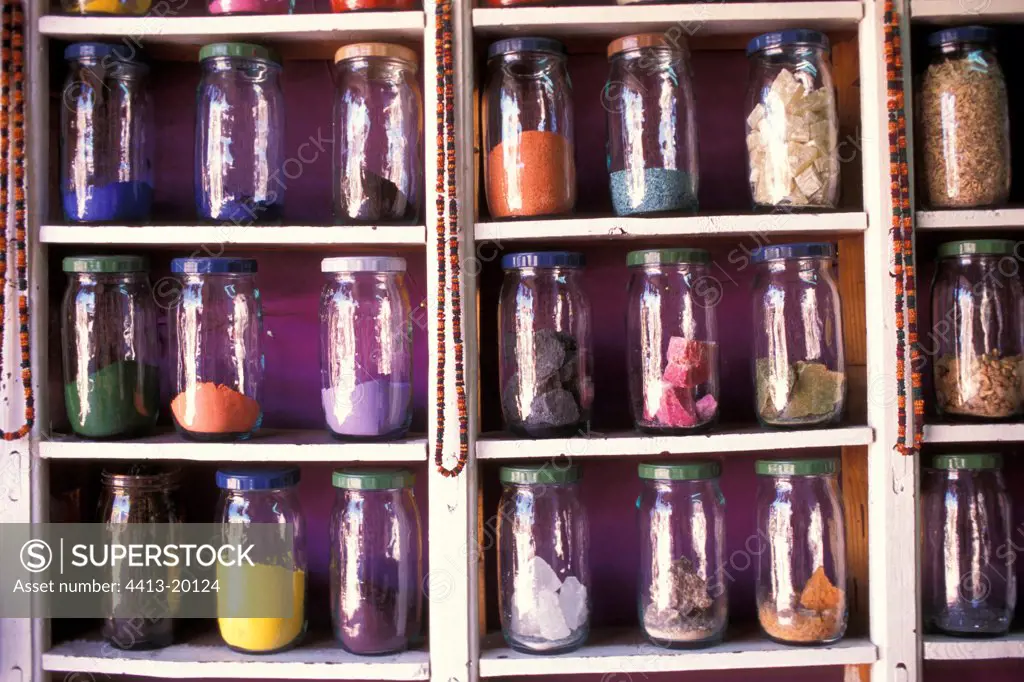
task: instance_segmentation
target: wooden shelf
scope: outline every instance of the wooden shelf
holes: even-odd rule
[[[824,30],[855,29],[864,12],[862,3],[848,0],[807,2],[717,3],[611,6],[591,7],[584,6],[566,7],[479,8],[472,11],[472,22],[475,34],[488,37],[538,33],[550,37],[617,37],[633,33],[665,31],[677,26],[679,36],[695,37],[704,35],[751,34],[798,26]]]
[[[39,442],[39,456],[50,459],[167,460],[262,462],[364,462],[371,463],[394,462],[423,462],[427,460],[426,438],[412,437],[401,441],[386,443],[346,443],[336,440],[324,430],[292,430],[268,429],[259,431],[251,440],[231,443],[203,443],[185,440],[174,432],[160,434],[143,439],[124,441],[89,441],[70,436],[53,436]]]
[[[123,37],[131,39],[130,45],[142,45],[147,51],[153,46],[174,48],[163,54],[170,58],[195,59],[201,46],[213,42],[247,39],[257,40],[277,47],[285,58],[310,58],[329,59],[341,44],[365,39],[388,40],[420,44],[424,35],[425,15],[419,11],[402,12],[362,12],[250,16],[212,16],[184,17],[171,15],[146,17],[95,17],[44,15],[39,18],[39,30],[42,35],[65,40],[74,40]]]
[[[1024,230],[1024,208],[959,210],[937,211],[919,211],[916,215],[917,229],[924,230],[957,230],[981,228],[996,229],[1019,229]]]
[[[996,423],[992,424],[926,424],[924,428],[924,441],[931,443],[969,443],[980,442],[991,443],[1024,441],[1024,423]]]
[[[635,630],[613,632],[592,632],[587,644],[577,651],[559,655],[539,656],[520,653],[507,647],[500,633],[491,634],[481,644],[480,677],[508,677],[519,675],[605,674],[614,672],[628,678],[627,673],[646,673],[706,670],[748,669],[867,664],[874,663],[878,658],[877,648],[867,639],[849,638],[825,647],[795,647],[772,642],[760,633],[728,638],[724,643],[707,649],[689,650],[668,650],[649,643]]]
[[[869,426],[841,426],[835,428],[783,431],[765,429],[761,427],[721,428],[711,433],[687,436],[650,436],[631,431],[603,435],[593,434],[589,437],[559,438],[543,440],[517,439],[505,434],[483,434],[477,439],[477,459],[551,459],[563,456],[575,458],[638,456],[655,456],[673,454],[701,454],[851,446],[872,444],[873,432]],[[773,446],[770,441],[780,436],[785,441]]]
[[[1024,20],[1024,5],[1018,0],[911,0],[911,17],[914,22],[942,24],[987,24],[1020,21]]]
[[[1024,633],[1016,632],[1003,637],[992,639],[973,639],[957,638],[940,635],[926,635],[924,639],[924,659],[929,660],[947,660],[954,661],[1017,658],[1024,658]]]
[[[282,226],[236,225],[156,225],[134,226],[100,225],[41,225],[41,242],[51,244],[126,245],[173,246],[210,244],[267,246],[274,245],[363,245],[422,246],[426,242],[425,226]]]
[[[74,672],[95,675],[127,675],[169,679],[206,678],[377,680],[429,680],[428,652],[420,650],[380,657],[361,657],[348,653],[327,637],[314,638],[295,649],[282,653],[266,655],[247,655],[228,649],[216,634],[211,633],[187,642],[152,651],[128,652],[115,649],[98,637],[61,643],[42,655],[42,669],[51,672]]]
[[[841,235],[862,232],[868,227],[866,213],[853,213],[729,215],[652,218],[602,217],[590,218],[554,218],[537,220],[481,222],[475,225],[475,240],[502,242],[519,241],[621,239],[632,239],[675,236],[720,236],[750,234],[778,234],[799,233],[827,235]]]

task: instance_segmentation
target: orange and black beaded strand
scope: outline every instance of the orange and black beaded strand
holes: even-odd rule
[[[913,219],[910,200],[909,164],[907,159],[904,72],[900,18],[893,0],[887,0],[884,7],[884,44],[886,64],[888,130],[892,218],[890,227],[894,257],[894,278],[897,354],[896,363],[898,434],[896,449],[903,454],[911,455],[919,451],[923,438],[924,405],[920,369],[920,350],[917,325],[915,260],[913,244]],[[908,440],[907,430],[906,353],[908,346],[910,350],[911,394],[913,414],[913,433]]]
[[[29,434],[34,424],[35,415],[30,362],[25,189],[25,92],[24,11],[20,0],[3,0],[0,16],[2,16],[2,36],[0,40],[0,60],[2,67],[0,78],[0,224],[0,280],[6,284],[9,241],[8,230],[8,202],[9,168],[13,168],[15,269],[18,307],[21,378],[24,392],[25,422],[19,429],[2,433],[4,440],[11,441],[21,439]],[[0,367],[3,367],[3,355],[6,308],[6,285],[0,299]]]
[[[466,411],[461,314],[459,239],[458,205],[456,191],[456,154],[453,71],[454,67],[452,32],[452,0],[439,0],[435,6],[435,52],[437,67],[437,171],[436,194],[437,223],[436,246],[438,273],[437,304],[437,415],[434,463],[441,476],[454,477],[460,474],[468,460],[468,416]],[[445,385],[446,353],[446,293],[448,281],[446,265],[451,267],[453,338],[455,351],[456,391],[460,436],[459,456],[453,469],[446,468],[443,463],[444,447],[446,390]],[[446,222],[444,213],[447,207],[449,214]]]

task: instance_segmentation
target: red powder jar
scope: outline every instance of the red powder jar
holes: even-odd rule
[[[208,13],[215,15],[248,15],[271,14],[291,14],[294,9],[294,0],[208,0]]]
[[[337,13],[355,11],[403,11],[419,9],[420,5],[416,0],[331,0],[332,10]]]

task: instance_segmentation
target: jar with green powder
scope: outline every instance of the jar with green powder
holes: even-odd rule
[[[93,439],[108,439],[141,436],[152,430],[158,415],[159,389],[158,348],[156,334],[157,312],[148,277],[148,264],[145,258],[134,256],[77,256],[63,259],[63,269],[68,275],[68,285],[62,302],[62,343],[66,412],[73,431],[80,436]]]

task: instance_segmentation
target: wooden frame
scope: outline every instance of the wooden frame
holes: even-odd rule
[[[279,433],[292,461],[429,460],[430,656],[356,662],[316,652],[285,660],[252,662],[222,655],[204,664],[186,650],[143,659],[51,650],[45,621],[0,620],[0,674],[41,681],[48,672],[130,673],[178,677],[205,676],[362,679],[426,679],[461,682],[502,675],[669,671],[830,664],[847,666],[847,679],[900,682],[921,680],[921,659],[1024,657],[1021,636],[970,644],[920,637],[917,536],[918,461],[896,454],[896,362],[894,296],[891,263],[886,74],[883,59],[883,1],[799,2],[506,10],[475,9],[465,0],[454,3],[455,85],[462,263],[473,263],[478,242],[549,239],[572,243],[688,235],[737,235],[761,228],[753,216],[700,217],[673,221],[610,218],[475,224],[475,155],[474,39],[544,28],[555,36],[600,37],[663,28],[677,22],[704,22],[713,37],[802,24],[856,31],[859,68],[863,206],[860,212],[801,216],[772,230],[778,233],[827,235],[863,252],[847,263],[854,272],[843,293],[860,299],[864,343],[852,363],[862,367],[867,404],[866,425],[799,433],[793,447],[842,446],[848,507],[859,511],[848,522],[854,580],[869,585],[853,615],[868,627],[871,639],[851,639],[824,649],[789,648],[741,639],[705,652],[667,654],[625,646],[613,637],[568,656],[549,658],[508,656],[479,635],[480,564],[477,460],[570,455],[563,443],[541,443],[526,453],[516,441],[479,433],[477,410],[469,411],[469,464],[458,478],[443,477],[432,465],[437,436],[359,451],[323,441],[315,433]],[[341,236],[313,226],[184,236],[179,228],[104,227],[88,232],[64,225],[41,224],[48,201],[50,138],[45,126],[50,99],[47,39],[149,34],[171,53],[221,35],[262,36],[284,42],[292,55],[321,55],[324,41],[396,36],[422,41],[424,54],[428,209],[434,205],[437,94],[435,88],[434,3],[428,0],[425,13],[404,13],[393,21],[371,15],[274,18],[165,18],[162,32],[142,21],[42,16],[42,2],[27,0],[29,97],[29,242],[31,263],[33,382],[39,419],[30,441],[4,443],[0,471],[0,522],[45,521],[49,460],[68,457],[138,457],[136,446],[102,446],[49,439],[41,427],[47,416],[47,250],[49,244],[185,244],[209,239],[234,244],[387,244],[426,249],[428,320],[437,319],[436,218],[429,209],[424,231],[366,230]],[[653,439],[624,433],[590,441],[587,457],[703,452],[744,452],[763,449],[757,430],[741,429],[704,437]],[[468,406],[477,406],[477,271],[467,266],[462,274]],[[1024,214],[1019,210],[919,213],[920,229],[1022,226]],[[934,426],[925,430],[928,442],[1024,441],[1023,425],[985,427]],[[189,445],[156,438],[146,443],[145,457],[217,461],[234,459],[241,445]],[[953,23],[969,15],[961,0],[913,0],[912,11],[929,23]],[[1024,21],[1024,10],[1016,0],[989,0],[977,20]],[[446,402],[444,463],[450,467],[458,455],[458,416],[454,399]],[[21,418],[20,385],[4,378],[8,425]],[[447,396],[455,395],[454,363],[447,363],[444,378]],[[436,327],[430,327],[430,377],[436,368]],[[16,328],[15,307],[7,306],[8,329]],[[900,1],[905,36],[910,31],[906,4]],[[444,313],[449,331],[452,323],[449,291]],[[909,65],[909,39],[904,40],[904,61]],[[437,416],[431,406],[427,424],[433,426]],[[449,334],[446,356],[456,352]],[[8,340],[6,359],[14,356]]]

